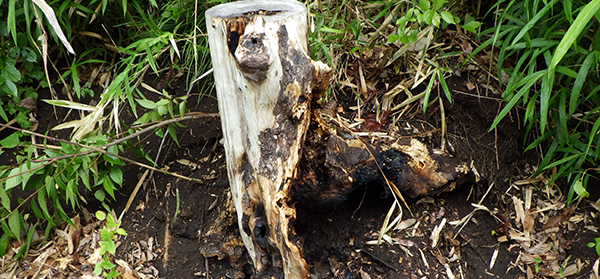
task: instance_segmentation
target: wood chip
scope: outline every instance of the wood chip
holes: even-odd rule
[[[436,247],[439,240],[440,233],[444,226],[446,222],[446,218],[443,218],[439,225],[435,227],[430,237],[431,243],[431,247],[434,248]]]

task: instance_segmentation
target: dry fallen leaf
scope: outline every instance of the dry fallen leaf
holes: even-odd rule
[[[369,279],[371,278],[369,274],[368,275],[365,271],[364,272],[361,268],[359,272],[361,276],[361,279]]]
[[[472,90],[476,88],[474,87],[476,87],[473,83],[469,82],[465,84],[468,90],[470,91]]]

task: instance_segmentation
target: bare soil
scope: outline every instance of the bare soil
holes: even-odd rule
[[[455,93],[453,103],[445,103],[448,128],[448,139],[453,155],[472,162],[482,179],[477,182],[430,199],[408,200],[414,218],[405,209],[403,219],[415,218],[421,225],[410,233],[404,231],[391,234],[409,243],[406,252],[398,246],[384,242],[379,245],[367,245],[367,241],[374,240],[393,201],[391,197],[383,199],[384,185],[368,185],[355,191],[346,202],[332,211],[315,213],[299,209],[295,226],[297,234],[303,239],[304,255],[315,278],[448,278],[445,263],[457,278],[525,278],[526,274],[515,265],[519,252],[513,241],[499,243],[498,238],[509,225],[499,222],[515,216],[511,201],[504,196],[512,181],[528,178],[541,157],[533,151],[523,154],[524,130],[520,128],[518,114],[513,114],[501,123],[495,131],[487,132],[501,106],[496,96],[482,98]],[[146,190],[139,193],[124,224],[129,235],[124,239],[118,256],[125,259],[135,243],[153,237],[160,248],[159,257],[151,263],[159,270],[160,278],[248,278],[252,276],[252,267],[239,240],[237,223],[230,199],[223,146],[218,142],[222,138],[219,119],[207,119],[184,122],[186,127],[178,130],[179,146],[167,139],[160,163],[171,171],[205,181],[201,185],[156,173]],[[579,233],[563,229],[571,244],[567,254],[588,263],[584,270],[591,270],[589,265],[596,257],[594,250],[585,246],[597,235],[590,231]],[[445,226],[438,247],[431,248],[431,231],[445,218],[449,221],[459,220],[470,213],[489,187],[492,188],[482,204],[497,213],[495,217],[485,211],[475,211],[473,218],[454,239],[459,227]],[[413,115],[405,120],[414,123],[428,122],[439,128],[439,110],[432,109],[433,113]],[[215,97],[204,97],[199,102],[198,111],[218,112]],[[466,80],[454,76],[449,82],[450,90],[479,94],[465,88]],[[127,179],[122,194],[125,202],[129,190],[138,182],[134,174],[144,171],[130,167],[131,178]],[[348,111],[352,98],[350,92],[337,94],[338,100]],[[419,139],[433,147],[439,145],[439,133]],[[154,136],[145,142],[146,150],[157,150],[160,139]],[[181,158],[197,163],[197,168],[177,163]],[[494,266],[489,268],[495,250],[498,254]],[[451,249],[457,257],[449,263]],[[123,201],[111,205],[119,209]]]

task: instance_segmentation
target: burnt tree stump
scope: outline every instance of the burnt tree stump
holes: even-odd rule
[[[236,208],[241,237],[253,262],[258,277],[264,278],[271,273],[283,273],[286,278],[309,278],[309,273],[299,244],[290,225],[296,217],[296,210],[288,204],[290,191],[300,157],[301,148],[310,119],[310,106],[313,95],[326,89],[331,68],[322,63],[312,61],[309,56],[307,30],[307,12],[303,4],[293,1],[244,1],[220,5],[206,11],[206,21],[224,137],[224,144],[232,197]]]
[[[348,194],[362,184],[380,180],[412,197],[454,189],[459,179],[467,176],[469,169],[466,164],[448,156],[431,154],[425,146],[415,139],[396,140],[383,146],[370,144],[355,136],[352,130],[336,121],[336,112],[317,102],[327,89],[331,70],[326,64],[310,60],[307,32],[307,11],[303,4],[289,0],[256,0],[230,3],[216,6],[206,11],[206,21],[223,132],[229,181],[241,237],[255,268],[255,278],[279,278],[282,274],[287,278],[310,278],[309,270],[303,256],[299,237],[295,235],[292,224],[296,217],[296,204],[316,210],[333,207],[345,200]]]

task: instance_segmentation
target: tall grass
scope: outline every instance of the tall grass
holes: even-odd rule
[[[600,41],[599,22],[600,0],[586,1],[557,0],[547,1],[520,1],[512,0],[497,2],[491,10],[496,16],[496,26],[482,32],[482,35],[488,34],[492,36],[474,52],[471,57],[484,48],[491,45],[498,47],[499,51],[497,66],[497,76],[508,76],[503,85],[506,89],[501,95],[507,103],[492,124],[491,130],[516,106],[520,107],[525,111],[523,121],[534,140],[528,143],[526,150],[537,148],[543,149],[544,156],[535,175],[550,170],[555,170],[549,183],[553,183],[558,177],[565,177],[571,184],[568,196],[570,202],[575,194],[587,196],[586,188],[589,176],[598,173],[597,167],[600,157],[598,130],[600,125],[600,98],[598,94],[600,87],[600,80],[598,64],[600,60]]]

